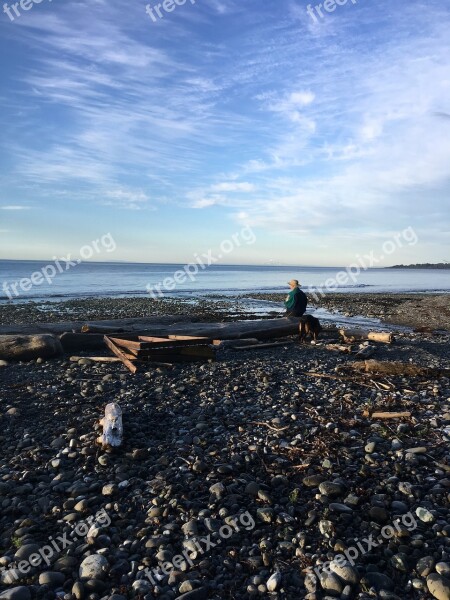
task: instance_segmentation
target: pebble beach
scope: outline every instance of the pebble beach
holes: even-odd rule
[[[215,362],[146,367],[131,375],[121,364],[92,362],[87,356],[7,364],[1,367],[0,561],[2,597],[14,600],[77,600],[270,598],[297,599],[450,599],[450,382],[447,376],[370,378],[349,376],[344,369],[353,357],[327,350],[324,343],[299,345],[293,337],[275,348],[240,351],[224,348]],[[425,298],[408,296],[378,302],[367,294],[343,297],[337,294],[322,300],[326,310],[386,319],[410,329],[396,334],[394,345],[376,344],[376,358],[442,369],[449,367],[448,296],[436,296],[426,300],[434,317],[417,318],[417,306]],[[99,299],[37,305],[2,305],[2,324],[74,319],[119,318],[152,314],[143,299]],[[225,320],[239,316],[241,300],[221,299],[218,303],[165,301],[151,307],[155,314],[177,314],[177,309],[200,320]],[[124,444],[107,452],[95,443],[101,431],[99,420],[108,402],[118,402],[123,410]],[[65,536],[68,543],[35,567],[29,559],[52,541]],[[409,411],[409,418],[383,421],[371,418],[372,410]],[[90,518],[88,531],[79,536],[76,527]]]

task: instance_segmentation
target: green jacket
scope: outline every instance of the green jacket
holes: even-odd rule
[[[307,302],[307,298],[303,291],[296,287],[287,295],[285,302],[285,306],[288,311],[293,312],[297,316],[302,316],[306,310]]]

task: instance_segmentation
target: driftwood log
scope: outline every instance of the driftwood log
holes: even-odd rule
[[[392,333],[376,332],[372,332],[361,330],[353,330],[341,329],[339,333],[341,335],[345,342],[351,343],[357,341],[366,340],[384,343],[391,343],[394,341],[394,337]]]
[[[50,334],[44,334],[40,335],[0,335],[0,359],[18,361],[30,361],[39,358],[52,358],[60,355],[64,352],[62,346],[58,338]]]
[[[411,417],[411,412],[407,411],[399,412],[375,412],[371,413],[366,410],[363,414],[364,417],[368,417],[374,419],[379,419],[383,420],[392,419],[403,418],[407,418]]]
[[[69,360],[71,361],[69,362],[77,362],[81,359],[87,359],[93,362],[97,362],[112,363],[121,362],[121,361],[118,357],[102,356],[71,356]]]
[[[347,354],[351,354],[353,351],[353,347],[350,345],[346,345],[331,343],[333,344],[328,344],[324,347],[328,350]]]
[[[96,324],[92,324],[86,323],[81,328],[81,333],[101,333],[105,334],[122,333],[126,330],[125,329],[112,326],[100,325]]]
[[[198,322],[180,323],[175,323],[168,325],[155,323],[152,329],[145,328],[139,329],[133,328],[130,332],[136,335],[161,336],[204,336],[212,339],[229,340],[236,340],[246,338],[255,338],[259,340],[270,340],[298,334],[299,319],[291,319],[281,318],[256,321],[243,321],[220,323],[202,323]],[[104,348],[103,333],[81,333],[65,332],[60,338],[65,352],[70,353],[100,349]],[[118,320],[118,324],[124,322]],[[108,322],[108,326],[114,322]],[[98,321],[95,326],[99,325]]]
[[[411,364],[398,362],[392,362],[372,360],[365,360],[364,362],[350,363],[346,366],[353,370],[368,373],[381,374],[379,375],[416,376],[428,377],[430,378],[450,375],[450,369],[429,368]]]
[[[104,447],[119,447],[122,443],[123,435],[122,412],[120,405],[116,403],[108,403],[105,408],[105,416],[100,421],[100,425],[103,425],[103,433],[96,441]]]

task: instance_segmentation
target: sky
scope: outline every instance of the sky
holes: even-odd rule
[[[246,227],[254,231],[255,243],[237,245],[227,257],[227,263],[338,266],[352,263],[357,255],[380,253],[384,243],[408,228],[415,230],[417,244],[403,244],[380,265],[449,261],[450,147],[450,5],[442,0],[341,0],[331,13],[301,0],[187,0],[176,5],[172,0],[156,9],[158,2],[113,0],[22,0],[27,10],[9,2],[0,14],[0,168],[0,259],[44,259],[76,251],[108,233],[115,239],[116,251],[95,259],[147,262],[190,262],[193,256],[214,249]]]

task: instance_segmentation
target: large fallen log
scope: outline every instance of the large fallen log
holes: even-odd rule
[[[20,335],[0,335],[0,359],[5,360],[30,361],[39,358],[52,358],[63,354],[63,348],[59,339],[53,335],[47,334],[42,335],[34,335],[30,336]]]
[[[201,323],[197,322],[164,324],[156,324],[150,329],[132,330],[136,335],[154,337],[185,336],[203,337],[224,340],[235,340],[245,338],[256,338],[260,340],[269,340],[298,334],[299,328],[299,319],[292,320],[284,318],[256,321],[241,321],[221,323]],[[93,333],[85,334],[66,332],[60,338],[65,352],[76,352],[104,348],[103,334]]]
[[[362,363],[349,363],[345,366],[355,371],[385,375],[410,376],[419,376],[431,378],[450,375],[450,369],[444,369],[423,367],[416,365],[398,362],[376,361],[378,360],[366,360]]]
[[[392,333],[378,332],[372,332],[361,330],[353,330],[341,329],[339,332],[345,342],[350,343],[357,341],[363,340],[367,340],[384,343],[391,343],[394,341],[394,337]]]
[[[123,333],[125,330],[116,326],[110,326],[104,325],[92,324],[86,323],[81,328],[81,333],[99,333],[108,334],[119,333]]]
[[[187,315],[169,315],[163,316],[159,316],[93,321],[87,323],[86,321],[74,321],[22,324],[0,325],[0,335],[37,335],[48,333],[56,335],[60,335],[66,332],[75,332],[80,333],[83,326],[90,328],[95,327],[110,328],[110,331],[117,331],[122,328],[125,331],[149,331],[155,327],[166,327],[178,323],[187,323],[191,324],[199,319],[195,317]]]
[[[234,350],[248,350],[272,348],[274,347],[290,345],[295,342],[292,340],[288,340],[286,341],[281,341],[261,343],[236,346]]]

